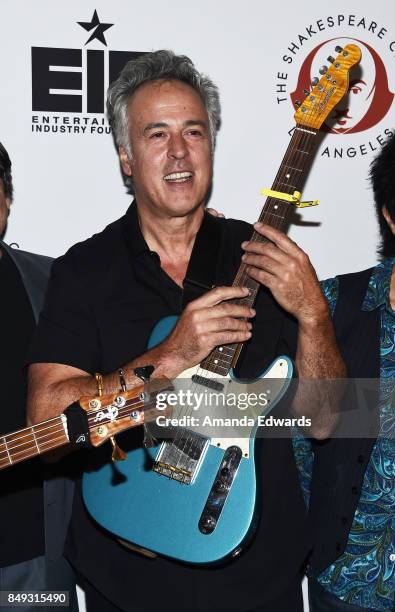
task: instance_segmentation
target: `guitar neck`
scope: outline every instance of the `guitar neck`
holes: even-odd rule
[[[317,130],[296,125],[295,129],[288,147],[271,188],[274,191],[282,192],[291,195],[296,191],[300,191],[305,181],[316,144]],[[235,366],[243,344],[233,344],[215,348],[206,359],[201,362],[201,367],[219,375],[227,375],[230,369]],[[259,216],[259,221],[283,231],[287,230],[288,220],[294,205],[286,201],[272,197],[268,197]],[[235,302],[252,307],[256,299],[259,287],[259,283],[248,276],[246,272],[247,266],[242,261],[234,279],[233,286],[244,286],[249,288],[251,294]],[[250,240],[262,243],[269,242],[266,238],[254,231]]]
[[[67,433],[65,423],[65,417],[61,414],[60,416],[47,420],[38,424],[0,437],[0,470],[33,457],[69,443],[69,439]]]
[[[160,392],[164,401],[164,393],[173,388],[171,382],[165,377],[152,379],[146,384],[141,383],[127,391],[121,391],[97,397],[84,396],[80,398],[79,403],[86,413],[90,442],[93,447],[97,447],[113,436],[128,429],[142,425],[153,420],[160,415],[169,415],[167,411],[156,409],[156,397]],[[0,437],[0,470],[2,469],[70,443],[67,427],[67,418],[64,413],[55,417],[37,424]]]

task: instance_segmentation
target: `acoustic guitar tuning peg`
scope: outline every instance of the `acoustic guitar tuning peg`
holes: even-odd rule
[[[322,75],[323,75],[327,72],[328,68],[326,65],[324,65],[319,69],[319,73]]]
[[[331,63],[334,63],[335,59],[331,56],[328,56],[327,61]]]
[[[313,87],[317,85],[319,81],[319,78],[318,77],[314,77],[311,82],[311,84]]]
[[[301,101],[300,100],[296,100],[295,102],[295,106],[298,107],[302,106],[301,105]]]
[[[341,53],[343,50],[344,49],[340,46],[338,44],[335,48],[336,53]]]
[[[304,95],[306,95],[306,96],[310,94],[310,91],[306,89],[303,90]]]

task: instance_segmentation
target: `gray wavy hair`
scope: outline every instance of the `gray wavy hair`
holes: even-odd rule
[[[177,55],[169,50],[160,50],[149,53],[145,53],[138,57],[127,62],[119,76],[109,87],[107,97],[107,108],[108,118],[111,125],[116,146],[123,146],[131,160],[132,154],[129,137],[128,112],[127,113],[129,99],[143,83],[163,79],[173,79],[182,81],[190,85],[200,96],[204,104],[208,117],[212,150],[214,150],[217,132],[220,126],[220,105],[218,89],[208,76],[198,72],[190,59],[183,55]]]

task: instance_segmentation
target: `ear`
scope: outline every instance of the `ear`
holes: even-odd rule
[[[386,207],[384,205],[382,208],[382,213],[392,233],[395,235],[395,223],[392,219]]]
[[[11,203],[12,203],[10,198],[6,197],[8,198],[5,198],[5,200],[8,211],[10,211]]]
[[[123,171],[126,176],[132,176],[132,169],[131,164],[126,150],[123,146],[119,146],[119,157],[121,166]]]

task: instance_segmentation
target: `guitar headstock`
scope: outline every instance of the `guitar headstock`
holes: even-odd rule
[[[318,130],[324,122],[332,110],[338,103],[343,96],[347,93],[349,84],[349,73],[352,67],[358,64],[361,58],[361,50],[356,44],[349,44],[342,48],[337,46],[335,49],[338,54],[335,58],[331,57],[327,59],[330,63],[329,69],[324,65],[320,71],[323,76],[318,80],[318,78],[314,79],[312,83],[313,87],[296,111],[294,116],[298,125],[313,129]]]
[[[158,393],[163,394],[173,388],[168,378],[152,378],[148,383],[139,385],[126,391],[94,397],[82,397],[79,401],[81,407],[86,411],[89,425],[90,439],[92,446],[96,447],[122,431],[153,421],[160,415],[169,416],[169,409],[160,410],[156,407]]]

